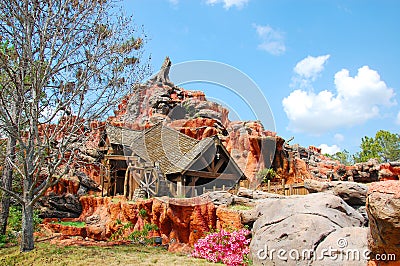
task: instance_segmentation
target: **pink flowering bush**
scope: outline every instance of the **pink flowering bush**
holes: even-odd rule
[[[220,231],[209,234],[205,237],[200,239],[195,243],[194,248],[192,255],[194,257],[207,259],[209,261],[216,263],[221,262],[229,266],[247,265],[247,256],[249,252],[249,247],[250,239],[246,239],[246,236],[251,232],[246,229],[242,229],[238,231],[229,232],[222,229]]]

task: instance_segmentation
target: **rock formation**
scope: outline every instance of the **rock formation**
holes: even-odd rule
[[[108,197],[81,197],[82,211],[79,220],[87,222],[86,231],[87,237],[97,240],[107,240],[120,228],[128,222],[134,224],[132,229],[139,230],[143,229],[144,223],[155,224],[159,229],[159,233],[166,243],[170,242],[187,243],[192,245],[208,231],[210,227],[215,228],[216,223],[215,208],[213,204],[206,201],[188,202],[192,199],[178,199],[156,198],[134,202],[129,202],[122,197],[112,199]]]
[[[39,199],[38,204],[40,211],[40,216],[43,218],[75,218],[79,217],[82,211],[81,205],[79,200],[80,196],[92,194],[100,191],[98,184],[84,173],[79,171],[77,171],[70,176],[63,178],[54,186],[49,189],[44,196]]]
[[[115,126],[124,126],[132,129],[141,130],[152,126],[162,120],[169,126],[193,138],[200,139],[218,134],[223,143],[250,181],[255,181],[255,174],[262,169],[271,167],[277,171],[279,177],[286,179],[286,184],[300,182],[305,178],[318,177],[328,179],[330,172],[340,167],[338,162],[323,156],[317,148],[311,147],[307,149],[297,145],[289,146],[284,139],[276,135],[276,133],[265,129],[259,121],[229,121],[229,111],[218,103],[207,101],[204,93],[200,91],[191,91],[175,86],[169,79],[168,75],[171,62],[167,57],[159,73],[145,84],[137,86],[134,93],[125,97],[115,112],[115,116],[109,118],[107,122]]]
[[[330,193],[341,198],[348,204],[360,213],[365,219],[365,226],[369,225],[368,224],[368,218],[365,207],[366,201],[366,197],[368,188],[367,185],[355,182],[347,181],[340,181],[324,182],[313,180],[305,180],[304,183],[305,188],[311,193],[325,192]]]
[[[372,251],[373,257],[377,254],[395,254],[397,259],[400,259],[400,181],[384,181],[374,183],[369,186],[366,206],[368,215],[370,222],[370,231],[368,239],[369,248]]]
[[[365,223],[364,218],[340,198],[328,193],[317,193],[304,196],[294,196],[281,198],[277,199],[269,198],[261,200],[257,205],[257,210],[259,217],[255,222],[253,228],[253,237],[251,242],[250,249],[254,264],[259,265],[304,265],[319,260],[320,265],[335,265],[336,262],[331,260],[331,254],[317,253],[318,249],[325,248],[328,243],[335,243],[331,247],[345,253],[345,249],[357,249],[361,250],[366,249],[366,231],[362,227]],[[356,246],[338,246],[338,238],[349,239],[347,243],[354,243]],[[278,250],[285,250],[285,254],[278,255]],[[353,265],[360,265],[360,261],[354,261]],[[350,230],[354,234],[347,234]],[[364,265],[368,261],[364,258]],[[275,254],[270,252],[274,250]]]

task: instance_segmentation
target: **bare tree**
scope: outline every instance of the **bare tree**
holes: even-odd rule
[[[91,136],[86,122],[103,118],[119,101],[122,97],[131,92],[134,84],[142,79],[147,72],[147,65],[138,61],[142,57],[143,33],[133,29],[131,16],[126,18],[113,0],[7,0],[0,2],[0,41],[6,44],[5,51],[0,52],[0,70],[2,75],[0,97],[0,126],[10,140],[15,140],[16,147],[7,160],[7,164],[22,177],[22,193],[17,193],[5,185],[1,189],[7,194],[12,196],[21,204],[23,213],[21,251],[29,251],[34,248],[33,229],[33,206],[42,195],[62,177],[69,173],[74,162],[78,144]]]

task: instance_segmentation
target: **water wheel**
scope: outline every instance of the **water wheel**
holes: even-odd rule
[[[146,192],[148,198],[152,197],[157,195],[158,191],[158,176],[154,170],[154,169],[150,168],[152,169],[146,169],[143,171],[142,172],[142,178],[139,185],[140,186],[142,190]]]
[[[126,171],[124,187],[124,195],[130,200],[134,198],[139,196],[143,198],[152,198],[150,197],[169,195],[165,191],[167,188],[165,183],[165,179],[163,175],[159,170],[152,166],[140,165],[130,165]]]

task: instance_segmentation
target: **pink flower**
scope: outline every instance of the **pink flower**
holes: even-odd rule
[[[222,230],[209,234],[205,237],[197,241],[194,246],[194,250],[192,253],[193,257],[203,258],[213,262],[221,262],[229,266],[234,266],[245,265],[244,259],[249,253],[249,247],[250,239],[246,239],[246,236],[251,232],[246,229],[242,229],[238,231],[230,232],[222,229]]]

